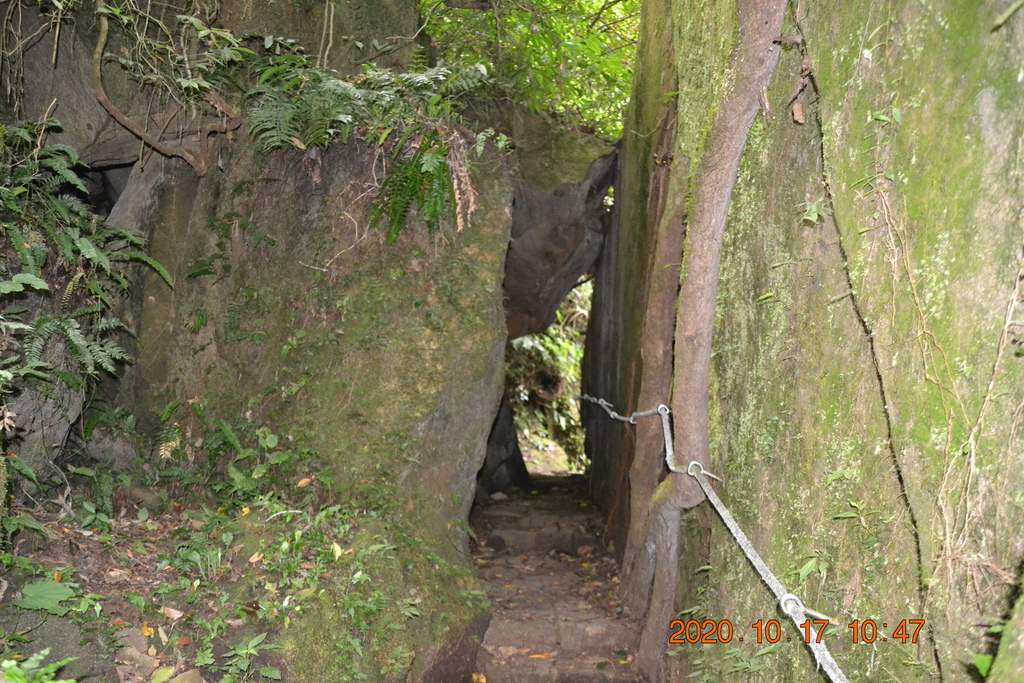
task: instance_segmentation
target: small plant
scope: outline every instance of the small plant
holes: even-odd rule
[[[100,510],[93,501],[87,500],[82,502],[78,517],[79,524],[84,528],[89,529],[100,529],[109,531],[111,527],[111,521],[107,514]]]
[[[799,205],[799,208],[803,210],[801,221],[811,226],[815,226],[827,216],[831,214],[827,206],[826,199],[823,197],[813,201],[809,200]]]
[[[5,683],[76,683],[71,679],[56,680],[56,673],[76,658],[69,658],[58,661],[45,666],[40,666],[45,658],[49,655],[50,649],[45,649],[21,661],[6,659],[0,660],[0,672]]]
[[[263,651],[279,649],[279,645],[263,645],[268,633],[263,633],[254,637],[244,644],[230,649],[223,657],[227,663],[219,668],[225,674],[221,679],[221,683],[233,683],[237,681],[246,679],[253,658]],[[272,680],[282,680],[281,671],[274,667],[262,667],[257,672],[261,677]]]

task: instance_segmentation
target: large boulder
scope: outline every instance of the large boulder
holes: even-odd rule
[[[415,622],[404,639],[373,638],[377,648],[404,646],[416,652],[413,680],[453,680],[474,660],[459,643],[472,643],[486,625],[486,607],[459,597],[477,583],[466,557],[466,521],[501,393],[506,336],[501,291],[504,258],[511,227],[511,180],[504,158],[488,154],[473,168],[477,209],[461,234],[447,228],[433,236],[413,217],[393,246],[367,224],[367,206],[375,184],[374,148],[358,143],[315,151],[255,156],[249,143],[222,149],[223,168],[199,180],[183,162],[154,159],[136,170],[110,220],[131,216],[147,225],[152,255],[166,266],[177,282],[174,291],[148,276],[138,310],[138,359],[122,380],[118,401],[136,410],[141,428],[154,433],[162,427],[157,414],[173,402],[200,404],[208,416],[255,421],[296,437],[318,454],[313,470],[335,500],[383,501],[406,533],[419,539],[418,560],[431,555],[439,565],[428,577],[409,577],[396,550],[396,571],[381,581],[399,594],[407,581],[431,597],[420,609],[440,611]],[[331,652],[343,621],[330,593],[291,632],[286,651],[298,680],[329,680],[332,656],[310,656],[309,652]]]

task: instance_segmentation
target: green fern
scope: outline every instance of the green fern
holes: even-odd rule
[[[241,319],[242,305],[236,302],[229,302],[226,307],[224,322],[224,333],[226,341],[234,341],[241,338]]]
[[[131,359],[115,339],[128,330],[122,322],[106,314],[132,285],[116,263],[134,260],[150,266],[171,285],[169,274],[156,261],[136,251],[146,243],[137,231],[107,224],[77,195],[87,190],[77,170],[81,164],[76,150],[64,145],[38,146],[46,130],[58,126],[55,120],[0,126],[0,232],[11,247],[0,263],[0,343],[5,350],[0,377],[0,395],[16,392],[27,384],[50,381],[46,360],[56,358],[60,365],[51,375],[71,386],[84,387],[102,371],[114,373],[118,365]]]
[[[445,148],[436,132],[422,137],[417,148],[411,155],[397,160],[394,167],[386,178],[376,199],[371,216],[371,225],[378,228],[386,217],[386,241],[390,244],[395,241],[403,228],[414,203],[422,209],[424,221],[430,234],[434,234],[444,219],[452,215],[455,200],[453,186]]]

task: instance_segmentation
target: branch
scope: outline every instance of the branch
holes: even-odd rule
[[[490,0],[444,0],[445,6],[450,9],[465,9],[482,10],[491,9],[492,7]]]

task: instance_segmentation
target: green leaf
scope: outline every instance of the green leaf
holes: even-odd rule
[[[147,265],[159,275],[163,279],[170,289],[174,290],[174,283],[168,271],[158,262],[147,255],[136,252],[118,252],[118,256],[141,262]]]
[[[130,593],[125,596],[128,601],[135,606],[141,611],[144,611],[146,603],[143,597],[134,593]]]
[[[273,680],[282,680],[282,675],[279,669],[275,667],[263,667],[258,670],[258,673],[266,678]]]
[[[75,468],[72,472],[74,474],[89,477],[95,477],[95,473],[92,469],[84,467]]]
[[[10,535],[23,528],[30,529],[39,533],[45,537],[50,536],[45,528],[34,518],[29,515],[23,513],[15,517],[8,517],[4,518],[3,523],[4,528]]]
[[[994,659],[992,655],[975,654],[974,657],[976,666],[980,674],[984,677],[988,676],[990,670]]]
[[[801,583],[805,582],[808,576],[813,572],[817,565],[817,557],[810,559],[799,571],[799,582]]]
[[[4,282],[0,282],[0,294],[4,294],[23,291],[25,285],[41,291],[49,291],[49,287],[47,283],[38,277],[29,273],[23,272],[14,275],[11,281]]]
[[[165,683],[173,677],[176,671],[175,667],[162,667],[155,672],[148,683]]]
[[[13,603],[21,609],[32,610],[43,610],[60,617],[65,616],[70,609],[62,607],[59,603],[72,598],[76,595],[75,591],[65,584],[58,583],[50,580],[44,580],[22,587],[23,597]]]
[[[7,466],[22,476],[37,484],[39,483],[35,469],[28,462],[21,458],[15,457],[8,457],[6,461]]]
[[[75,241],[82,255],[91,262],[102,269],[104,272],[109,274],[111,270],[110,262],[105,252],[100,249],[84,236],[79,236]]]
[[[239,469],[239,468],[232,464],[227,466],[227,472],[231,479],[236,489],[245,492],[252,492],[258,488],[257,482]]]

